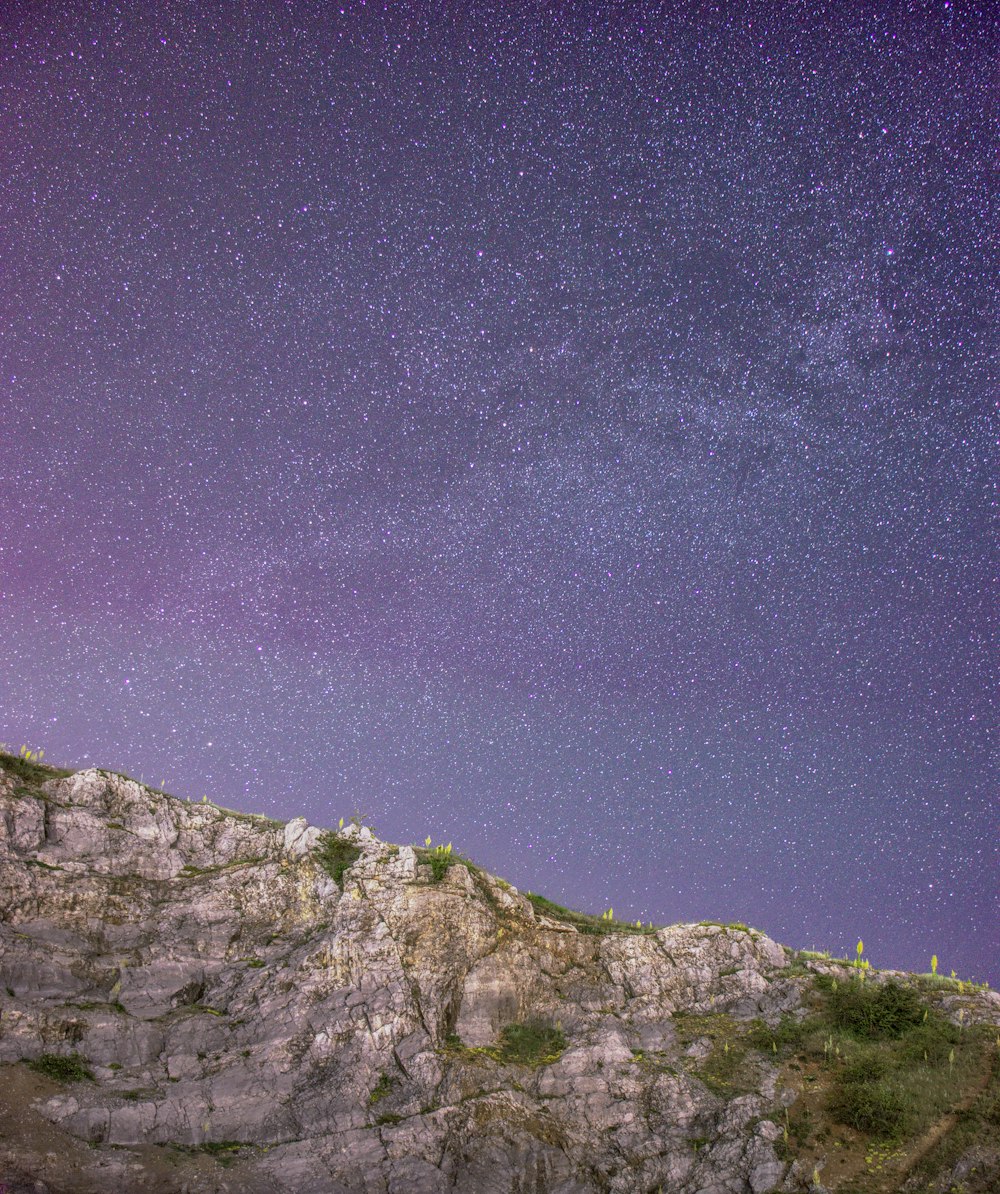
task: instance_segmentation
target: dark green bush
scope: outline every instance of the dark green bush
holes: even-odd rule
[[[878,1138],[895,1138],[905,1133],[909,1117],[907,1104],[900,1094],[883,1081],[869,1082],[860,1080],[840,1082],[829,1099],[828,1111],[835,1120]]]
[[[959,1043],[961,1035],[957,1027],[935,1013],[930,1013],[926,1022],[922,1022],[908,1032],[899,1047],[899,1055],[907,1063],[918,1063],[925,1060],[932,1065],[942,1065],[947,1063],[950,1050]]]
[[[777,1050],[786,1049],[798,1050],[811,1030],[792,1015],[784,1015],[776,1026],[772,1028],[760,1019],[755,1020],[746,1038],[748,1043],[755,1048],[766,1051],[772,1051],[772,1044]]]
[[[858,1053],[844,1068],[839,1079],[843,1084],[874,1083],[878,1082],[885,1078],[889,1070],[888,1062],[885,1056],[873,1050]]]
[[[894,1040],[922,1022],[925,1009],[914,989],[892,982],[878,984],[854,980],[830,992],[829,1001],[829,1013],[836,1026],[860,1039],[875,1040]]]

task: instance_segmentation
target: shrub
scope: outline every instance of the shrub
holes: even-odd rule
[[[333,832],[327,832],[321,836],[316,852],[318,862],[334,880],[342,892],[344,874],[361,856],[361,849],[348,840],[342,838]]]
[[[871,1083],[877,1083],[885,1078],[889,1068],[887,1060],[884,1055],[874,1050],[866,1050],[856,1055],[845,1067],[841,1075],[840,1081],[844,1084]]]
[[[841,1082],[830,1097],[828,1109],[832,1117],[837,1121],[879,1138],[893,1138],[905,1133],[909,1117],[907,1105],[900,1094],[883,1081],[869,1082],[858,1080]]]
[[[752,1047],[762,1050],[775,1052],[779,1049],[800,1049],[809,1032],[808,1028],[793,1015],[787,1014],[782,1016],[780,1022],[773,1029],[760,1019],[754,1021],[747,1035],[747,1041]]]
[[[925,1061],[933,1065],[947,1064],[949,1052],[961,1040],[961,1034],[955,1026],[933,1012],[926,1022],[922,1022],[908,1032],[900,1047],[901,1056],[904,1061],[912,1063]]]
[[[829,1002],[830,1015],[836,1026],[860,1039],[877,1040],[897,1039],[922,1021],[925,1009],[913,988],[890,982],[883,985],[867,984],[853,980],[831,991]]]

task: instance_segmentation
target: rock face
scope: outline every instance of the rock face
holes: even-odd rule
[[[412,848],[391,846],[355,825],[329,836],[297,819],[288,825],[179,800],[107,772],[87,770],[29,785],[0,770],[0,1064],[57,1055],[81,1060],[94,1079],[59,1085],[38,1080],[35,1123],[91,1145],[54,1189],[231,1191],[576,1194],[591,1192],[761,1193],[781,1187],[789,1169],[775,1153],[782,1093],[766,1052],[745,1058],[738,1075],[713,1069],[711,1040],[689,1039],[699,1016],[774,1022],[800,1005],[804,979],[787,975],[787,951],[757,931],[685,924],[660,930],[591,932],[547,915],[509,885],[461,862],[435,869]],[[13,1175],[53,1181],[51,1165],[27,1129],[8,1155]],[[551,1052],[518,1058],[511,1033],[523,1026]]]

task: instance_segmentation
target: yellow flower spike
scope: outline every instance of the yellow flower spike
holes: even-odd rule
[[[425,839],[425,846],[429,848],[431,845],[432,839],[429,834]]]
[[[931,969],[932,975],[936,976],[937,972],[938,962],[938,958],[935,953],[931,958]]]

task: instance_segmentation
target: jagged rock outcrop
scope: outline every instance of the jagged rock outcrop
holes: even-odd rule
[[[12,772],[0,772],[0,1064],[57,1055],[78,1059],[94,1078],[59,1087],[36,1077],[34,1118],[6,1158],[11,1171],[68,1190],[286,1191],[541,1194],[654,1191],[688,1194],[763,1194],[791,1180],[774,1147],[781,1132],[772,1118],[789,1098],[766,1051],[743,1057],[739,1076],[713,1077],[711,1040],[691,1035],[698,1016],[773,1023],[799,1009],[806,979],[789,971],[787,951],[757,931],[708,924],[596,934],[544,913],[510,885],[463,863],[434,868],[414,848],[390,846],[356,825],[330,838],[298,819],[287,824],[184,802],[107,771],[88,770],[23,785]],[[89,1144],[72,1175],[31,1142],[51,1130]],[[518,1061],[503,1030],[526,1024],[559,1044],[549,1056]]]

